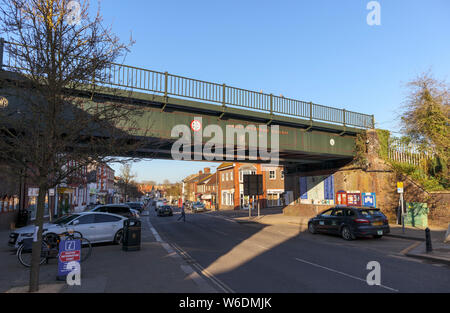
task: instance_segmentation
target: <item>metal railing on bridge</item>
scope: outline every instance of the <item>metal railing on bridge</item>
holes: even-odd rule
[[[95,79],[94,83],[98,85],[106,85],[123,88],[158,93],[167,97],[172,96],[200,100],[225,106],[239,107],[267,113],[274,115],[288,116],[306,119],[312,121],[323,121],[331,123],[359,128],[374,128],[374,116],[303,101],[273,95],[229,86],[171,74],[115,63],[111,63],[101,71],[101,80]],[[17,63],[10,55],[6,53],[7,57],[1,64],[5,68],[18,68]],[[4,48],[2,43],[0,49],[2,56]],[[15,44],[5,41],[4,44]]]

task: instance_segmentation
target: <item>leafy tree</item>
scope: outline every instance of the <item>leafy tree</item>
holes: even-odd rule
[[[436,156],[431,175],[439,177],[444,184],[448,184],[449,180],[448,166],[449,158],[450,136],[450,86],[444,81],[440,81],[436,79],[429,73],[424,73],[412,81],[407,84],[410,90],[401,116],[402,132],[410,138],[412,142],[420,144],[425,151],[429,151]]]

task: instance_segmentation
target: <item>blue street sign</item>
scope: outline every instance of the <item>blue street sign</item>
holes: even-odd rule
[[[374,193],[362,193],[362,205],[365,207],[376,207],[376,194]]]
[[[80,263],[81,257],[81,241],[77,239],[75,240],[61,240],[59,246],[58,269],[58,276],[65,276],[73,270],[67,266],[70,262],[76,262]]]

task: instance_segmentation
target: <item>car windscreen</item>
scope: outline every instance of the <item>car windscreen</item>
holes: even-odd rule
[[[66,224],[70,222],[80,216],[77,214],[72,214],[74,215],[64,216],[52,222],[54,224],[61,225]]]
[[[359,210],[359,211],[362,216],[369,217],[381,217],[385,216],[381,212],[380,210],[372,209],[366,209],[362,210]]]

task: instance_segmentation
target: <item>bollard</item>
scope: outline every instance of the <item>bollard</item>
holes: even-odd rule
[[[431,229],[427,228],[425,229],[426,243],[426,251],[427,253],[432,252],[432,246],[430,230]]]

